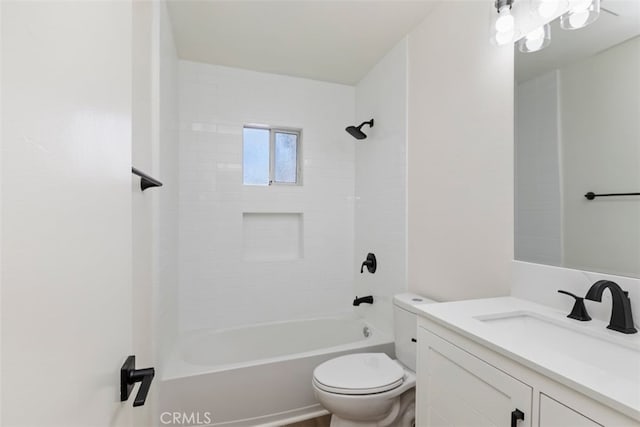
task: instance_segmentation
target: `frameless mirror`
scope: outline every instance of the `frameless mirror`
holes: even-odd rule
[[[597,197],[590,201],[585,194],[640,193],[640,2],[636,0],[604,0],[598,20],[587,27],[572,31],[561,30],[558,19],[551,24],[551,44],[543,50],[533,53],[520,53],[516,46],[515,61],[515,256],[518,260],[640,278],[640,195]]]

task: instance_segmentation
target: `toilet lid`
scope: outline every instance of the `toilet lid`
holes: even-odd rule
[[[334,358],[317,366],[314,371],[314,382],[318,388],[328,392],[343,394],[358,395],[378,393],[384,392],[395,388],[402,384],[405,372],[401,366],[383,353],[358,353]]]

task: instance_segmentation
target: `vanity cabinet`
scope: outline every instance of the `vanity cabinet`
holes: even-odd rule
[[[424,384],[419,393],[420,418],[417,425],[422,426],[477,426],[496,427],[514,425],[521,427],[530,427],[532,391],[531,387],[497,369],[478,358],[462,350],[424,329],[420,328],[418,335],[418,341],[421,348],[418,357],[418,366],[428,366],[428,373],[419,378],[423,379],[420,385]]]
[[[517,361],[480,344],[464,335],[426,318],[420,318],[418,322],[418,340],[416,404],[416,427],[599,427],[640,427],[640,421],[628,417],[614,409],[523,365]],[[515,340],[527,338],[514,336]]]
[[[540,393],[540,412],[539,427],[597,427],[602,425],[591,420],[578,412],[547,396],[543,393]]]

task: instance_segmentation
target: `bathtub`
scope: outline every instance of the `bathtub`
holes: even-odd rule
[[[256,325],[219,331],[196,331],[180,338],[162,368],[159,393],[156,424],[204,425],[238,427],[251,426],[279,426],[327,414],[314,397],[312,385],[312,371],[318,364],[340,355],[359,352],[384,352],[393,357],[393,343],[391,337],[377,330],[360,319],[352,317],[332,317]]]

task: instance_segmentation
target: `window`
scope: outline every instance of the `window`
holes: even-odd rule
[[[243,127],[243,185],[300,184],[300,131],[296,130],[275,129],[251,127]]]

